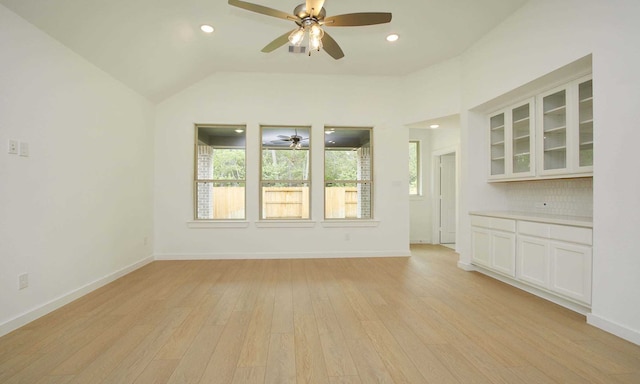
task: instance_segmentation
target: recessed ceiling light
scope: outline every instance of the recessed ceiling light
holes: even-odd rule
[[[206,25],[201,25],[200,28],[203,32],[207,33],[211,33],[214,32],[214,28],[212,26],[208,25],[204,24]]]
[[[432,129],[436,129],[440,127],[440,125],[438,124],[432,124],[434,125],[430,125],[431,130]]]
[[[398,40],[399,39],[399,35],[397,34],[391,34],[386,37],[386,40],[390,42],[394,42]]]
[[[242,129],[236,129],[235,132],[238,133],[242,133],[245,131]]]

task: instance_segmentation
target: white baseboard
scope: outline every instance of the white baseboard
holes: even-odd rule
[[[587,323],[605,331],[615,335],[637,345],[640,345],[640,332],[629,328],[604,318],[592,313],[587,314]]]
[[[151,256],[146,258],[83,286],[48,302],[36,308],[31,310],[1,324],[0,325],[0,336],[5,335],[65,305],[123,276],[136,270],[153,261]]]
[[[262,252],[240,253],[227,252],[213,253],[208,253],[154,254],[155,260],[229,260],[252,259],[300,259],[323,258],[355,258],[378,257],[410,257],[412,253],[408,250],[396,250],[394,251],[360,251],[346,252],[342,251],[338,252]]]
[[[546,291],[529,285],[484,268],[476,265],[472,265],[473,270],[510,285],[537,296],[576,312],[586,316],[586,315],[590,313],[591,309],[583,304],[581,304]]]
[[[472,264],[465,262],[459,260],[457,263],[458,268],[459,268],[465,271],[474,271],[477,269]]]

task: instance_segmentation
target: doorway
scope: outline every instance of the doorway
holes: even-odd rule
[[[438,243],[453,249],[455,249],[456,239],[456,197],[457,193],[456,188],[456,152],[450,152],[448,153],[436,154],[435,164],[436,172],[435,178],[437,183],[436,194],[437,197],[436,202],[435,229],[437,230],[436,237]]]

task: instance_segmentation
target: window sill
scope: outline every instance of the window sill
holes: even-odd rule
[[[339,219],[335,220],[328,220],[322,221],[322,226],[326,228],[334,228],[355,227],[377,227],[380,222],[376,220],[369,220],[365,219],[361,220],[344,220]]]
[[[264,220],[255,222],[255,226],[258,228],[311,228],[315,227],[316,223],[315,221],[305,220],[297,220]]]
[[[245,228],[249,227],[249,222],[242,220],[235,221],[227,220],[214,221],[204,220],[200,220],[196,221],[191,221],[187,222],[187,227],[193,229],[221,228]]]

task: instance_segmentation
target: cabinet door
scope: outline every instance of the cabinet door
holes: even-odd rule
[[[544,175],[562,174],[568,172],[568,157],[567,152],[569,135],[568,130],[569,117],[568,114],[568,103],[570,91],[568,87],[561,87],[542,94],[538,98],[538,118],[539,130],[538,135],[539,167],[539,174]]]
[[[588,172],[593,172],[593,89],[591,77],[587,77],[577,81],[577,121],[578,125],[574,141],[577,146],[574,157],[575,170],[577,173]]]
[[[489,230],[477,227],[472,227],[472,262],[485,266],[490,267],[491,261],[491,238]]]
[[[510,110],[511,117],[509,120],[511,135],[511,148],[506,152],[512,154],[511,159],[511,169],[513,177],[535,176],[535,153],[534,149],[535,145],[534,136],[534,113],[533,108],[534,102],[531,98],[530,100]]]
[[[492,231],[491,234],[492,249],[491,256],[492,258],[490,267],[497,271],[515,278],[515,234],[511,233],[496,231]]]
[[[518,235],[517,264],[518,278],[523,281],[545,288],[549,287],[549,241],[545,239],[540,239],[522,235]]]
[[[578,300],[587,304],[591,303],[592,256],[592,251],[591,247],[554,241],[550,243],[550,289],[562,295]]]
[[[508,155],[507,152],[507,136],[506,123],[507,113],[503,111],[494,114],[489,117],[490,167],[490,178],[504,178],[507,174],[507,164],[506,160]]]

